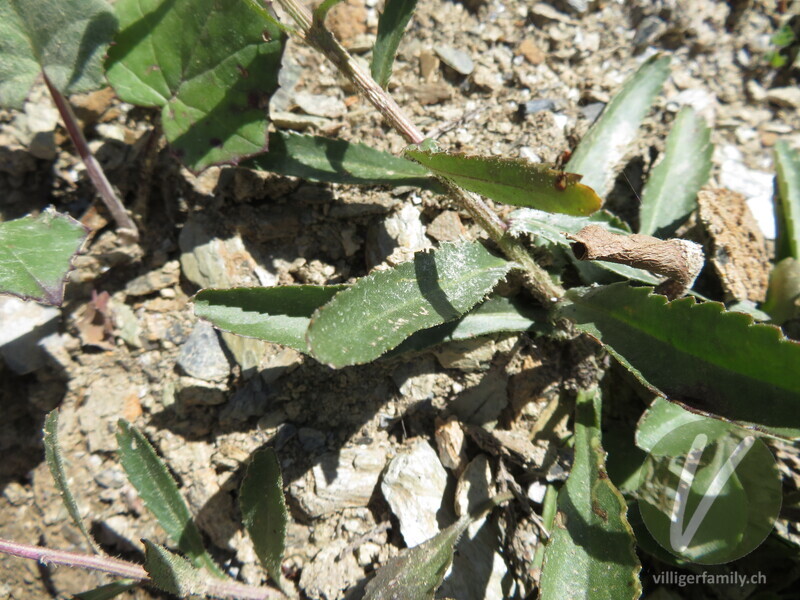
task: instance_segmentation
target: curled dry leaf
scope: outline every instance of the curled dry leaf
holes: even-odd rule
[[[686,240],[678,239],[662,240],[651,236],[638,234],[629,235],[615,234],[598,225],[589,225],[574,234],[566,234],[572,242],[571,247],[578,260],[601,260],[643,269],[668,278],[656,288],[656,292],[663,294],[672,299],[682,296],[691,287],[704,264],[704,257],[701,245]]]

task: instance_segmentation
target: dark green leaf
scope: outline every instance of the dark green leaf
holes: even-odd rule
[[[338,294],[312,317],[307,336],[311,355],[330,366],[339,367],[370,362],[396,346],[415,332],[457,319],[483,299],[515,264],[494,256],[478,242],[443,244],[437,251],[416,253],[413,260],[402,264],[391,270],[374,272]]]
[[[786,141],[780,139],[775,146],[775,161],[777,176],[777,196],[776,205],[777,221],[776,260],[790,257],[800,260],[800,154],[796,151],[791,149]]]
[[[371,73],[374,80],[383,88],[387,88],[392,72],[392,67],[396,52],[406,27],[412,16],[418,0],[386,0],[384,10],[379,19],[377,37],[373,50],[371,66]]]
[[[577,329],[595,338],[644,384],[655,392],[681,402],[695,409],[760,428],[772,434],[794,438],[800,436],[800,345],[785,338],[776,326],[754,323],[751,316],[736,312],[726,312],[722,304],[714,302],[698,304],[693,297],[670,302],[663,296],[650,293],[652,288],[632,288],[624,283],[590,289],[575,289],[568,291],[558,313],[577,322]]]
[[[121,463],[130,481],[147,507],[151,511],[167,534],[192,561],[197,567],[204,567],[217,577],[225,577],[204,548],[201,535],[194,522],[175,481],[153,448],[144,436],[127,422],[121,419],[118,424],[117,438]]]
[[[264,288],[205,289],[194,296],[195,315],[210,322],[219,329],[247,337],[251,337],[291,347],[301,352],[307,352],[306,333],[312,313],[348,286],[288,286]]]
[[[66,95],[96,89],[104,85],[102,66],[103,55],[117,28],[117,20],[109,4],[102,0],[45,0],[34,2],[27,0],[4,0],[0,5],[0,106],[22,109],[26,97],[35,80],[44,71],[56,89]]]
[[[415,333],[386,355],[394,356],[409,352],[417,352],[444,343],[472,338],[493,333],[526,331],[538,334],[549,334],[555,330],[545,311],[531,307],[528,302],[516,297],[511,299],[499,296],[492,296],[460,319]]]
[[[770,274],[766,301],[763,306],[763,310],[769,314],[773,322],[780,325],[791,319],[800,316],[800,261],[791,257],[787,257],[774,266]]]
[[[58,409],[54,409],[46,416],[44,431],[45,458],[57,489],[68,512],[73,522],[83,535],[89,545],[96,553],[100,550],[90,535],[80,514],[73,495],[69,486],[66,473],[64,469],[63,457],[58,439]]]
[[[142,540],[145,546],[145,569],[149,574],[154,585],[163,591],[181,597],[187,597],[194,594],[204,595],[207,587],[203,581],[202,572],[195,568],[189,561],[159,545],[153,543],[147,540]]]
[[[140,585],[140,582],[128,579],[124,579],[100,586],[91,590],[74,595],[76,600],[109,600],[127,591],[131,590]]]
[[[322,137],[280,131],[271,133],[269,137],[269,152],[250,159],[242,166],[297,177],[310,181],[351,184],[374,185],[412,185],[434,190],[441,190],[441,186],[427,170],[414,162],[379,151],[363,144]]]
[[[66,276],[71,267],[72,261],[86,239],[87,231],[82,225],[70,217],[48,209],[37,217],[29,216],[19,219],[0,223],[0,293],[6,293],[48,304],[58,305],[62,303]]]
[[[175,151],[190,168],[197,171],[216,163],[237,164],[242,158],[266,151],[269,121],[265,118],[265,107],[270,96],[278,87],[277,76],[285,39],[281,31],[254,1],[219,2],[212,0],[120,0],[115,5],[120,21],[121,30],[109,52],[107,76],[120,98],[134,104],[162,108],[162,122],[165,135]]]
[[[541,600],[577,599],[598,600],[638,599],[642,591],[638,576],[641,567],[635,553],[633,532],[626,518],[627,506],[620,492],[614,487],[605,470],[605,453],[601,447],[600,432],[601,400],[599,390],[580,391],[577,399],[575,425],[575,457],[570,475],[558,496],[558,513],[545,552],[541,580]]]
[[[710,142],[710,130],[703,119],[689,107],[684,107],[678,114],[666,142],[666,147],[661,161],[652,171],[642,193],[640,212],[640,222],[639,233],[665,238],[670,237],[697,207],[697,193],[707,181],[710,173],[713,146]]]
[[[243,523],[251,539],[260,562],[274,582],[278,583],[282,582],[281,565],[284,551],[287,522],[287,514],[283,490],[283,483],[277,457],[272,449],[265,449],[255,453],[248,467],[240,488],[239,500]]]
[[[555,170],[546,165],[530,163],[526,160],[454,154],[423,148],[426,144],[406,148],[405,155],[421,164],[435,174],[451,181],[462,188],[482,195],[495,201],[507,204],[535,208],[545,211],[575,215],[589,215],[600,208],[602,202],[593,189],[579,182],[580,176]]]
[[[642,121],[669,74],[669,57],[654,55],[642,64],[640,68],[623,84],[622,88],[605,108],[602,114],[582,139],[566,166],[566,170],[583,175],[585,184],[595,189],[600,196],[608,195],[615,178],[615,170],[624,157],[629,145],[634,139]]]
[[[510,233],[515,234],[525,234],[533,236],[535,240],[544,240],[550,244],[569,250],[568,256],[573,257],[570,247],[571,241],[566,237],[566,233],[575,234],[588,225],[600,225],[612,233],[623,234],[631,233],[625,223],[606,211],[599,211],[588,217],[577,217],[568,215],[552,214],[532,209],[520,209],[513,212],[510,217]],[[602,261],[594,261],[587,263],[575,262],[580,271],[591,273],[591,270],[586,270],[586,266],[590,268],[595,266],[625,278],[656,285],[662,280],[644,270],[624,265]]]

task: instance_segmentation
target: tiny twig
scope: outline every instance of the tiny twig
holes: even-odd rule
[[[126,561],[105,556],[100,556],[53,549],[14,542],[0,538],[0,553],[38,561],[42,565],[53,564],[86,569],[105,573],[127,579],[132,579],[147,584],[156,585],[142,566]],[[283,593],[273,589],[251,586],[237,582],[220,580],[211,577],[204,583],[207,594],[214,597],[236,600],[274,600],[287,598]]]
[[[89,176],[103,201],[120,229],[120,233],[127,235],[135,241],[139,239],[138,229],[128,214],[90,149],[77,120],[68,102],[61,92],[53,85],[47,75],[43,73],[44,80],[65,125],[68,134],[86,167]]]
[[[613,234],[597,224],[585,227],[575,234],[567,234],[568,239],[573,240],[572,249],[578,260],[602,260],[648,270],[668,278],[656,288],[656,292],[663,294],[672,299],[682,296],[691,287],[704,264],[704,254],[701,246],[691,241],[680,239],[662,240],[651,236],[638,234],[629,235]]]
[[[322,18],[327,10],[313,14],[297,0],[277,0],[278,3],[295,22],[304,41],[327,57],[336,67],[379,112],[387,122],[410,144],[419,144],[426,138],[423,134],[397,104],[391,95],[373,80],[371,75],[363,69],[325,26]],[[458,204],[467,210],[475,221],[483,227],[509,259],[516,261],[527,273],[525,284],[544,306],[550,306],[563,295],[563,289],[554,283],[547,272],[535,262],[520,240],[507,235],[507,226],[478,195],[466,191],[446,180],[442,180],[450,195]],[[323,5],[327,9],[333,4],[329,2]]]

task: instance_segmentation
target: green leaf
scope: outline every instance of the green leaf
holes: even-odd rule
[[[301,352],[307,353],[306,333],[312,313],[348,286],[304,286],[261,287],[202,290],[194,296],[195,314],[200,318],[207,320],[219,329],[247,337],[255,338],[291,347]]]
[[[149,442],[139,431],[124,420],[119,419],[117,437],[121,463],[130,481],[147,507],[151,511],[167,534],[180,550],[190,557],[195,566],[207,568],[215,576],[224,578],[224,575],[204,548],[201,535],[194,522],[175,481]]]
[[[70,217],[49,209],[38,216],[28,216],[12,221],[0,222],[0,293],[6,293],[47,304],[62,305],[65,280],[73,259],[80,249],[87,236],[87,230],[79,223]]]
[[[412,16],[418,0],[386,0],[384,10],[379,19],[377,36],[373,51],[371,66],[371,73],[374,80],[383,88],[387,88],[392,72],[392,67],[398,47],[406,27]]]
[[[583,138],[567,163],[566,170],[583,175],[585,184],[595,189],[600,196],[606,196],[611,189],[615,178],[615,169],[623,159],[629,145],[634,139],[642,121],[669,74],[669,57],[654,55],[642,64],[636,72],[627,80]]]
[[[558,495],[558,514],[545,550],[541,579],[540,599],[545,600],[577,599],[598,600],[638,599],[642,591],[638,576],[641,567],[635,553],[633,532],[626,518],[627,506],[620,492],[614,487],[605,470],[605,453],[601,447],[600,432],[601,397],[599,391],[595,390],[578,392],[575,423],[575,457],[570,475]]]
[[[631,233],[626,224],[610,213],[603,211],[599,211],[588,217],[577,217],[568,215],[552,214],[532,209],[520,209],[513,212],[510,216],[510,232],[515,235],[524,234],[533,236],[536,240],[540,239],[569,251],[568,256],[573,257],[570,247],[571,241],[566,237],[566,233],[575,234],[588,225],[600,225],[612,233],[623,234]],[[662,280],[644,270],[625,265],[621,265],[604,261],[592,261],[591,265],[596,266],[625,278],[652,284],[657,284]],[[576,261],[576,266],[588,265],[590,263],[581,263]]]
[[[640,212],[640,222],[639,233],[665,238],[672,235],[697,207],[697,193],[707,181],[710,173],[713,146],[710,142],[710,130],[703,119],[689,107],[684,107],[678,114],[666,142],[666,147],[661,161],[652,171],[642,193]]]
[[[120,0],[115,4],[122,28],[108,54],[107,77],[122,100],[144,106],[161,107],[163,128],[166,138],[187,166],[196,171],[217,163],[237,164],[242,158],[266,151],[268,126],[266,108],[269,97],[278,87],[277,79],[285,38],[280,30],[256,3],[243,0],[220,2],[212,0]]]
[[[99,548],[89,533],[81,516],[69,485],[64,467],[63,457],[58,439],[58,409],[55,409],[46,415],[43,441],[45,448],[45,458],[55,484],[61,496],[63,502],[73,522],[87,541],[89,545],[95,552],[99,552]]]
[[[103,55],[117,28],[117,20],[109,4],[103,0],[43,0],[37,3],[26,0],[4,0],[0,5],[0,106],[22,110],[26,96],[35,80],[44,71],[54,86],[65,95],[93,90],[104,85],[102,66]]]
[[[443,343],[473,338],[494,333],[527,331],[539,335],[547,335],[555,331],[545,311],[531,307],[528,302],[516,297],[511,299],[499,296],[492,296],[458,320],[420,331],[412,335],[386,355],[395,356],[409,352],[418,352]]]
[[[444,178],[467,190],[480,194],[500,203],[535,208],[546,211],[576,215],[589,215],[600,208],[602,202],[593,189],[579,182],[581,177],[574,174],[557,171],[546,165],[531,163],[523,159],[514,159],[454,154],[438,151],[422,145],[408,147],[404,153],[408,157],[418,162],[435,174]]]
[[[182,557],[173,553],[161,546],[146,540],[141,540],[145,546],[145,559],[144,568],[150,576],[153,584],[163,591],[181,597],[187,597],[191,595],[205,595],[207,588],[201,572],[188,561]]]
[[[770,316],[773,322],[780,325],[791,319],[800,317],[800,262],[794,258],[787,257],[774,266],[770,274],[766,301],[762,307]]]
[[[800,154],[796,151],[791,149],[785,140],[779,140],[775,146],[775,161],[777,176],[777,197],[776,206],[777,222],[776,261],[789,257],[800,260]]]
[[[279,131],[269,134],[269,152],[252,158],[241,166],[300,178],[305,180],[334,183],[371,185],[412,185],[438,191],[442,189],[438,181],[424,168],[414,162],[379,151],[360,143],[352,143],[342,140]]]
[[[376,572],[374,577],[367,583],[363,600],[433,600],[436,590],[441,584],[446,573],[452,562],[454,549],[460,537],[470,524],[479,519],[489,510],[508,498],[497,496],[489,501],[483,509],[472,514],[467,514],[432,538],[412,548],[402,550],[398,556],[392,558]]]
[[[570,290],[557,313],[575,321],[577,329],[595,338],[646,386],[656,393],[681,402],[692,408],[761,429],[773,435],[795,438],[800,436],[800,345],[785,338],[776,326],[753,323],[752,317],[743,313],[726,312],[722,304],[714,302],[698,303],[690,297],[669,302],[664,296],[651,293],[651,288],[632,288],[624,283],[596,288]]]
[[[274,582],[278,583],[282,582],[281,563],[285,547],[285,540],[287,524],[287,514],[283,490],[283,483],[277,458],[273,450],[268,448],[255,453],[247,469],[240,488],[239,500],[243,523],[251,539],[260,562]]]
[[[127,579],[123,579],[83,592],[74,595],[77,600],[109,600],[127,591],[134,589],[140,585],[139,581]]]
[[[307,336],[311,355],[330,366],[339,367],[370,362],[401,343],[414,332],[457,319],[483,299],[515,264],[494,256],[478,242],[443,244],[437,251],[416,253],[413,260],[402,264],[391,270],[374,272],[338,294],[312,317]]]

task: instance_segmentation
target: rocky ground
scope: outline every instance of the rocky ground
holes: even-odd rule
[[[141,538],[168,542],[127,481],[115,455],[117,419],[130,419],[148,435],[172,469],[215,555],[230,572],[253,584],[262,581],[253,550],[242,530],[235,500],[243,465],[253,451],[269,441],[278,451],[292,517],[284,569],[307,598],[338,599],[402,546],[424,540],[453,519],[455,476],[466,468],[463,456],[447,451],[468,423],[468,474],[473,485],[490,486],[516,480],[538,508],[545,483],[565,478],[569,459],[555,450],[568,431],[569,408],[559,404],[559,392],[569,386],[582,348],[523,336],[500,336],[445,346],[424,355],[334,371],[290,349],[218,333],[194,317],[190,297],[201,287],[349,282],[400,251],[481,233],[468,217],[444,198],[414,189],[359,188],[316,184],[243,169],[212,168],[196,176],[183,169],[155,134],[156,114],[118,102],[109,89],[72,99],[95,152],[141,226],[142,242],[132,245],[116,235],[43,89],[34,90],[24,112],[0,111],[0,217],[10,220],[51,204],[85,222],[94,232],[70,279],[65,306],[57,310],[0,299],[0,452],[0,537],[68,549],[86,549],[61,503],[42,458],[41,429],[46,411],[61,407],[61,438],[79,507],[107,551],[138,560]],[[636,196],[680,106],[693,105],[713,127],[714,183],[744,193],[769,238],[773,146],[779,138],[799,147],[796,79],[781,80],[764,58],[781,17],[773,2],[664,0],[653,2],[422,0],[400,49],[391,91],[420,127],[443,146],[463,151],[551,162],[577,142],[627,76],[654,51],[672,55],[672,74],[643,128],[609,205],[625,217],[636,218]],[[281,92],[273,98],[271,112],[278,126],[333,135],[398,153],[405,143],[319,58],[293,42],[287,50]],[[537,576],[521,567],[538,545],[535,515],[495,515],[461,551],[441,593],[459,599],[526,597]],[[106,581],[95,575],[0,556],[0,598],[29,599],[65,597]],[[331,26],[354,53],[368,60],[381,4],[378,0],[347,0],[331,18]],[[633,396],[629,419],[632,427],[645,402]],[[158,594],[138,589],[127,597],[147,598]]]

